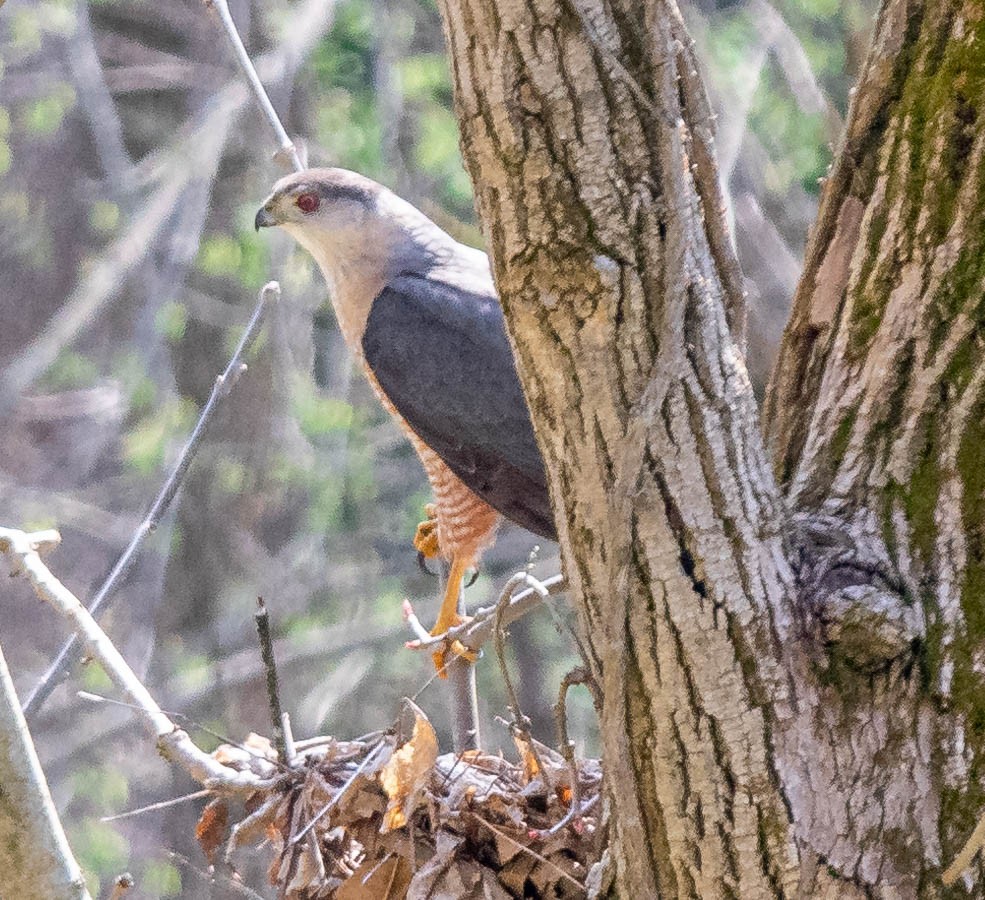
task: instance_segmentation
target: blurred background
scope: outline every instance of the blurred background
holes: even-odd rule
[[[119,590],[104,625],[162,705],[234,740],[270,729],[252,615],[259,594],[272,612],[284,699],[297,735],[357,736],[392,722],[402,696],[417,692],[432,674],[428,658],[403,650],[402,597],[412,597],[425,623],[433,620],[439,583],[419,572],[410,540],[429,494],[419,462],[352,364],[333,319],[319,273],[285,235],[253,232],[253,213],[281,172],[271,160],[272,137],[239,82],[226,41],[202,0],[9,0],[0,10],[0,521],[7,526],[61,529],[63,544],[47,562],[83,601],[92,597],[149,506],[241,333],[263,282],[276,277],[283,287],[246,374],[222,405],[178,498]],[[750,372],[761,391],[797,278],[806,236],[871,28],[875,0],[691,0],[682,4],[700,51],[716,111],[720,162],[751,305]],[[311,164],[346,165],[391,186],[463,242],[482,245],[459,152],[440,18],[432,0],[231,0],[233,14],[290,133],[304,140]],[[206,883],[193,831],[201,800],[108,823],[100,818],[194,790],[196,785],[160,760],[128,709],[79,701],[77,689],[114,694],[101,670],[79,666],[30,725],[68,835],[96,894],[129,868],[141,898],[242,896]],[[555,744],[552,704],[562,675],[578,662],[562,600],[510,628],[509,661],[536,738]],[[0,597],[0,641],[23,699],[67,637],[65,626],[18,580],[5,581]],[[472,606],[492,603],[508,575],[527,564],[535,539],[506,525],[467,596]],[[490,651],[477,667],[485,747],[510,752],[504,687]],[[581,754],[598,751],[591,705],[579,689],[572,694],[572,726]],[[448,750],[446,693],[434,683],[419,696]],[[263,854],[239,861],[247,884],[266,897]],[[555,546],[542,546],[533,572],[546,578],[559,569]],[[219,743],[213,733],[189,729],[207,750]]]

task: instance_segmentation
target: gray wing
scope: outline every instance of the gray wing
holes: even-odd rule
[[[517,375],[501,309],[495,297],[468,291],[435,279],[409,274],[393,279],[374,300],[362,339],[364,357],[386,395],[410,426],[470,489],[508,519],[547,539],[557,539],[542,459],[535,440],[527,406]]]

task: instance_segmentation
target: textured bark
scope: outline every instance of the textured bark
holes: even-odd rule
[[[783,707],[787,688],[780,660],[783,636],[791,631],[790,574],[781,552],[777,498],[759,436],[753,397],[730,331],[741,327],[741,297],[722,221],[710,146],[709,117],[686,36],[674,6],[628,3],[614,10],[476,0],[444,6],[467,162],[477,189],[479,210],[490,239],[494,268],[548,468],[566,567],[588,640],[591,669],[604,694],[602,729],[614,831],[615,895],[627,897],[794,894],[799,862],[770,744],[769,695]]]
[[[611,820],[612,897],[914,896],[939,890],[938,875],[976,816],[982,657],[968,633],[982,614],[975,590],[985,582],[984,491],[976,442],[983,417],[979,310],[985,254],[978,208],[982,47],[979,2],[886,0],[866,73],[853,104],[845,147],[830,180],[769,405],[770,432],[787,496],[773,480],[741,356],[742,303],[717,191],[710,118],[689,44],[673,1],[443,0],[464,149],[520,369],[547,466],[564,560],[602,700],[601,724]]]
[[[925,632],[912,672],[889,688],[901,702],[894,712],[899,753],[930,756],[923,777],[893,785],[896,791],[933,800],[916,819],[924,835],[921,864],[949,863],[981,815],[985,709],[985,640],[985,539],[985,367],[983,358],[985,243],[982,212],[985,207],[985,11],[978,0],[888,0],[880,13],[874,47],[855,99],[846,141],[829,178],[766,409],[767,430],[788,498],[806,517],[820,514],[854,546],[866,545]],[[980,867],[962,890],[980,897],[983,885]]]

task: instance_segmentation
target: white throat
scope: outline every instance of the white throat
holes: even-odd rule
[[[340,328],[348,346],[357,357],[362,358],[361,340],[372,303],[387,281],[387,271],[380,266],[380,242],[393,237],[379,233],[383,228],[366,227],[366,222],[361,228],[327,230],[309,227],[302,228],[286,222],[283,227],[314,257],[325,279]]]

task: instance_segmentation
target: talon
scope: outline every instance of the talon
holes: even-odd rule
[[[455,655],[463,658],[470,663],[475,663],[480,656],[477,652],[469,649],[457,639],[451,642],[450,648],[444,648],[432,653],[432,659],[436,670],[440,678],[446,678],[447,674],[445,670],[447,663],[446,659],[449,649]]]
[[[418,524],[413,541],[414,546],[425,559],[437,558],[440,554],[440,547],[438,542],[437,523],[437,512],[435,504],[430,503],[425,506],[426,520]]]
[[[465,589],[472,587],[478,579],[480,572],[477,566],[473,568],[471,574],[468,581],[464,585]]]
[[[438,577],[438,573],[433,571],[428,568],[426,561],[428,557],[426,556],[424,552],[419,550],[417,554],[417,564],[422,573],[432,577]]]

